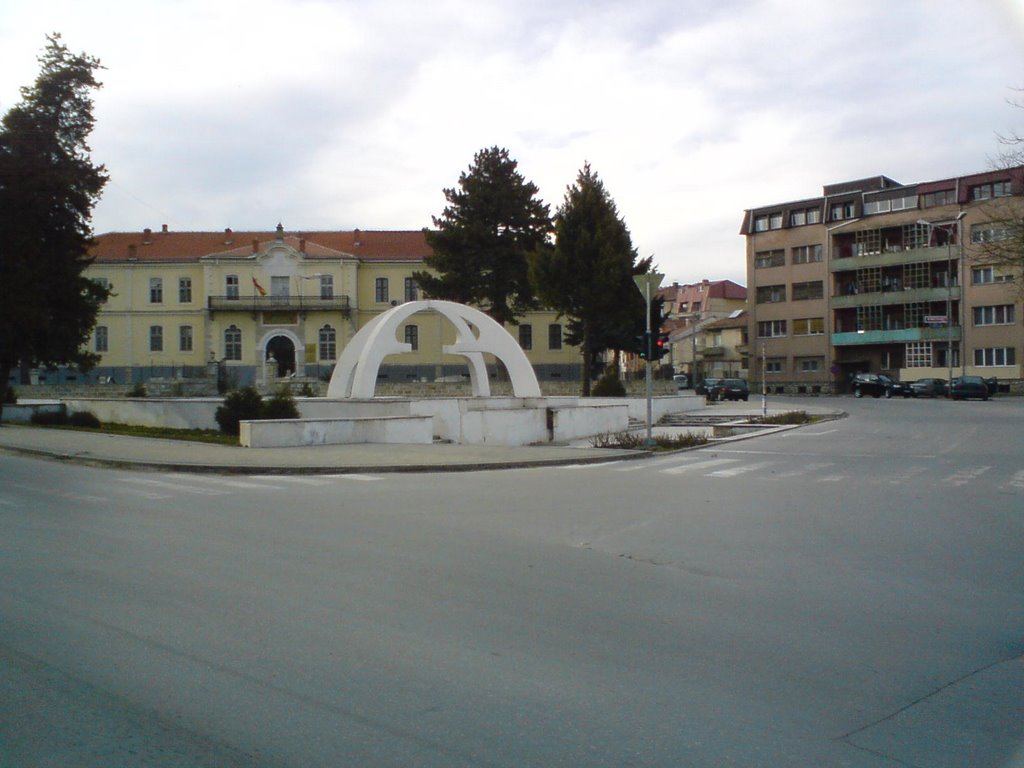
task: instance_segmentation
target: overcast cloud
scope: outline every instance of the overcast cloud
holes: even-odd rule
[[[0,8],[0,111],[6,112],[35,78],[47,32],[60,32],[69,48],[98,57],[107,68],[96,101],[93,159],[106,165],[112,179],[93,217],[96,232],[169,228],[181,230],[254,229],[419,229],[444,209],[443,188],[453,186],[481,147],[505,146],[554,212],[584,162],[589,161],[613,196],[642,256],[651,255],[670,281],[728,278],[745,283],[743,241],[737,234],[744,209],[819,194],[823,184],[881,174],[909,183],[986,170],[1000,149],[995,135],[1023,127],[1024,112],[1006,104],[1024,84],[1024,4],[1019,0],[861,0],[852,4],[785,0],[567,1],[406,0],[133,0],[6,0]]]

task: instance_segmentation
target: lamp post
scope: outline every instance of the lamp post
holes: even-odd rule
[[[652,370],[652,342],[651,309],[652,296],[658,289],[664,277],[663,274],[651,272],[645,274],[635,275],[633,279],[645,300],[646,328],[646,342],[647,346],[645,378],[646,382],[646,444],[649,448],[653,444],[652,431],[652,401],[653,393]]]
[[[946,313],[947,335],[947,366],[948,370],[947,383],[948,391],[952,391],[953,367],[953,334],[952,311],[953,264],[952,253],[952,247],[953,227],[956,227],[958,244],[962,242],[960,235],[960,222],[967,213],[961,210],[955,218],[949,221],[937,222],[930,222],[919,219],[918,224],[928,227],[929,235],[929,246],[931,241],[931,234],[936,227],[948,227],[947,244],[947,273],[946,278],[947,286]],[[961,286],[960,308],[963,308],[963,290]],[[958,259],[957,270],[958,280],[961,271]],[[960,324],[962,334],[964,324]],[[961,348],[965,340],[961,339]]]

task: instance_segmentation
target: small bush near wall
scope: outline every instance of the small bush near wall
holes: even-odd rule
[[[16,404],[17,398],[14,388],[11,386],[7,385],[4,392],[3,401],[4,404]]]
[[[261,414],[258,418],[267,419],[294,419],[299,417],[299,413],[289,387],[286,385],[279,388],[272,398],[265,402],[262,408]]]
[[[226,397],[223,405],[218,407],[215,413],[215,419],[222,432],[233,435],[238,435],[240,430],[239,421],[244,420],[251,420],[260,418],[263,408],[262,397],[254,387],[245,387],[230,392]]]
[[[99,419],[92,413],[88,411],[77,411],[70,414],[66,422],[71,426],[83,428],[100,429],[102,425]]]
[[[592,390],[593,397],[625,397],[626,393],[625,387],[619,378],[617,371],[609,368],[595,384]]]

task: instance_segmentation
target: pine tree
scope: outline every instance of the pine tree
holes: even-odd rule
[[[104,167],[91,164],[87,139],[94,126],[91,91],[101,86],[94,75],[101,66],[98,60],[84,54],[72,55],[54,33],[39,60],[42,68],[33,86],[21,88],[22,101],[5,115],[0,126],[0,384],[5,384],[16,365],[43,366],[74,364],[87,371],[97,358],[84,350],[100,305],[110,292],[82,275],[91,262],[88,253],[92,240],[91,213],[107,180]]]
[[[589,396],[594,358],[607,349],[632,349],[635,335],[645,328],[645,303],[636,288],[633,275],[646,273],[651,267],[652,258],[638,261],[628,228],[618,213],[615,203],[596,174],[585,164],[574,185],[568,188],[563,202],[554,218],[555,241],[553,249],[537,252],[531,259],[530,275],[538,296],[544,303],[568,318],[566,341],[580,347],[583,356],[582,391],[584,396]]]
[[[516,323],[516,317],[536,305],[528,275],[528,255],[548,242],[551,226],[548,206],[537,198],[538,188],[523,178],[507,149],[493,147],[477,152],[469,169],[460,175],[457,188],[443,190],[447,204],[442,215],[432,219],[436,230],[425,232],[427,242],[433,252],[424,262],[435,272],[415,272],[414,277],[427,296],[478,306],[499,323]]]

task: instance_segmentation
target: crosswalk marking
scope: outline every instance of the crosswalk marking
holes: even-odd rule
[[[713,466],[717,466],[736,463],[739,459],[709,459],[711,460],[698,461],[667,468],[659,471],[666,474],[678,474],[691,471],[707,469]]]
[[[943,479],[942,481],[955,486],[962,486],[976,479],[992,468],[989,466],[980,466],[982,467],[966,468],[961,470]]]
[[[898,485],[908,482],[913,478],[921,473],[926,472],[928,468],[923,466],[913,466],[908,468],[903,472],[896,475],[888,480],[889,484]]]
[[[800,468],[776,474],[774,477],[778,479],[787,479],[801,476],[820,471],[834,465],[831,461],[826,463],[808,464]]]
[[[1007,485],[1011,487],[1019,488],[1024,489],[1024,470],[1016,472]]]
[[[847,479],[847,475],[826,475],[819,478],[817,478],[817,482],[841,482]]]
[[[138,478],[130,477],[128,478],[120,478],[121,482],[141,485],[149,487],[164,489],[181,493],[185,493],[197,495],[216,496],[228,495],[229,491],[206,488],[180,483],[169,482],[148,478]]]
[[[707,477],[722,478],[726,478],[733,477],[750,472],[760,470],[772,465],[776,462],[760,462],[751,464],[717,470],[706,474]]]

